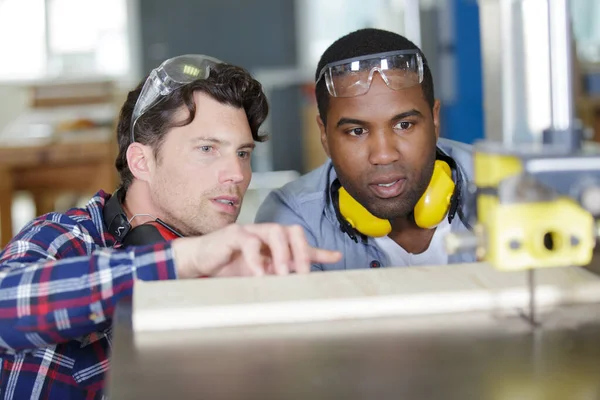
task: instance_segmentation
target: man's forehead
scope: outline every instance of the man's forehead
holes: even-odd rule
[[[416,85],[406,89],[394,90],[387,87],[383,81],[379,78],[374,80],[368,92],[363,95],[353,97],[341,98],[330,97],[329,114],[333,112],[337,114],[353,113],[360,114],[368,114],[375,111],[379,113],[388,109],[392,115],[397,109],[415,109],[420,110],[425,114],[421,108],[427,108],[428,104],[425,98],[421,85]]]
[[[221,102],[213,98],[211,95],[200,90],[198,90],[193,93],[194,106],[195,110],[194,120],[199,119],[216,124],[230,121],[239,115],[246,117],[245,110],[242,108],[233,106],[229,104]],[[178,108],[174,114],[174,121],[186,121],[190,116],[190,110],[187,104],[184,103]]]
[[[193,120],[189,123],[190,112],[187,105],[182,105],[177,111],[174,116],[175,127],[171,129],[171,132],[177,132],[177,141],[194,142],[203,141],[209,141],[216,144],[237,146],[253,141],[252,134],[244,108],[235,107],[221,103],[204,93],[203,95],[194,96],[196,106],[195,114]]]

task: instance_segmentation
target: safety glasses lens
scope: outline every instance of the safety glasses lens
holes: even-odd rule
[[[381,77],[390,89],[397,90],[408,88],[418,84],[422,82],[423,74],[423,69],[422,60],[419,54],[398,54],[382,57],[378,57],[362,60],[358,60],[331,66],[325,71],[325,77],[328,89],[331,95],[335,97],[351,97],[361,95],[368,91],[375,73],[379,73]]]

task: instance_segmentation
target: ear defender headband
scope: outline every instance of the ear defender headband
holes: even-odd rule
[[[438,149],[431,180],[427,188],[413,210],[415,222],[420,227],[426,229],[435,228],[446,216],[451,223],[456,213],[460,202],[461,188],[461,180],[460,171],[457,167],[455,161]],[[336,214],[342,231],[348,234],[350,238],[357,243],[359,235],[364,243],[368,237],[380,237],[387,236],[392,230],[391,224],[389,220],[376,217],[357,201],[342,187],[337,178],[331,186],[331,196]],[[457,172],[457,184],[452,178],[452,169]]]
[[[122,195],[118,189],[113,194],[106,203],[103,210],[103,216],[105,225],[109,233],[113,235],[117,241],[125,246],[135,246],[153,244],[172,240],[184,236],[161,220],[157,218],[153,221],[132,228],[131,224],[131,220],[137,216],[142,215],[135,215],[129,220],[122,208]]]

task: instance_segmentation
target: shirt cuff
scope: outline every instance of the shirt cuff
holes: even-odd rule
[[[137,247],[133,251],[133,274],[135,279],[147,281],[168,280],[177,279],[176,269],[174,264],[172,247],[170,242],[163,242],[155,244]]]

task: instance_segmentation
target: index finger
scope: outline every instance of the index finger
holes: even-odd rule
[[[310,266],[311,262],[328,264],[337,262],[341,260],[342,256],[341,252],[322,249],[310,246],[307,241],[303,230],[301,226],[292,226],[287,228],[295,233],[290,232],[288,236],[292,250],[292,263],[295,267],[296,272],[302,273],[310,271]],[[246,225],[244,228],[260,237],[268,238],[268,234],[275,224],[254,224]]]
[[[296,273],[306,273],[310,272],[311,266],[310,261],[310,247],[306,239],[304,231],[300,226],[295,225],[287,228],[290,245],[292,252],[292,260],[294,267]]]
[[[323,249],[310,246],[306,238],[303,228],[297,225],[289,228],[290,244],[292,248],[294,264],[297,273],[309,273],[311,268],[311,263],[321,263],[325,264],[334,263],[340,261],[342,257],[341,252]]]

